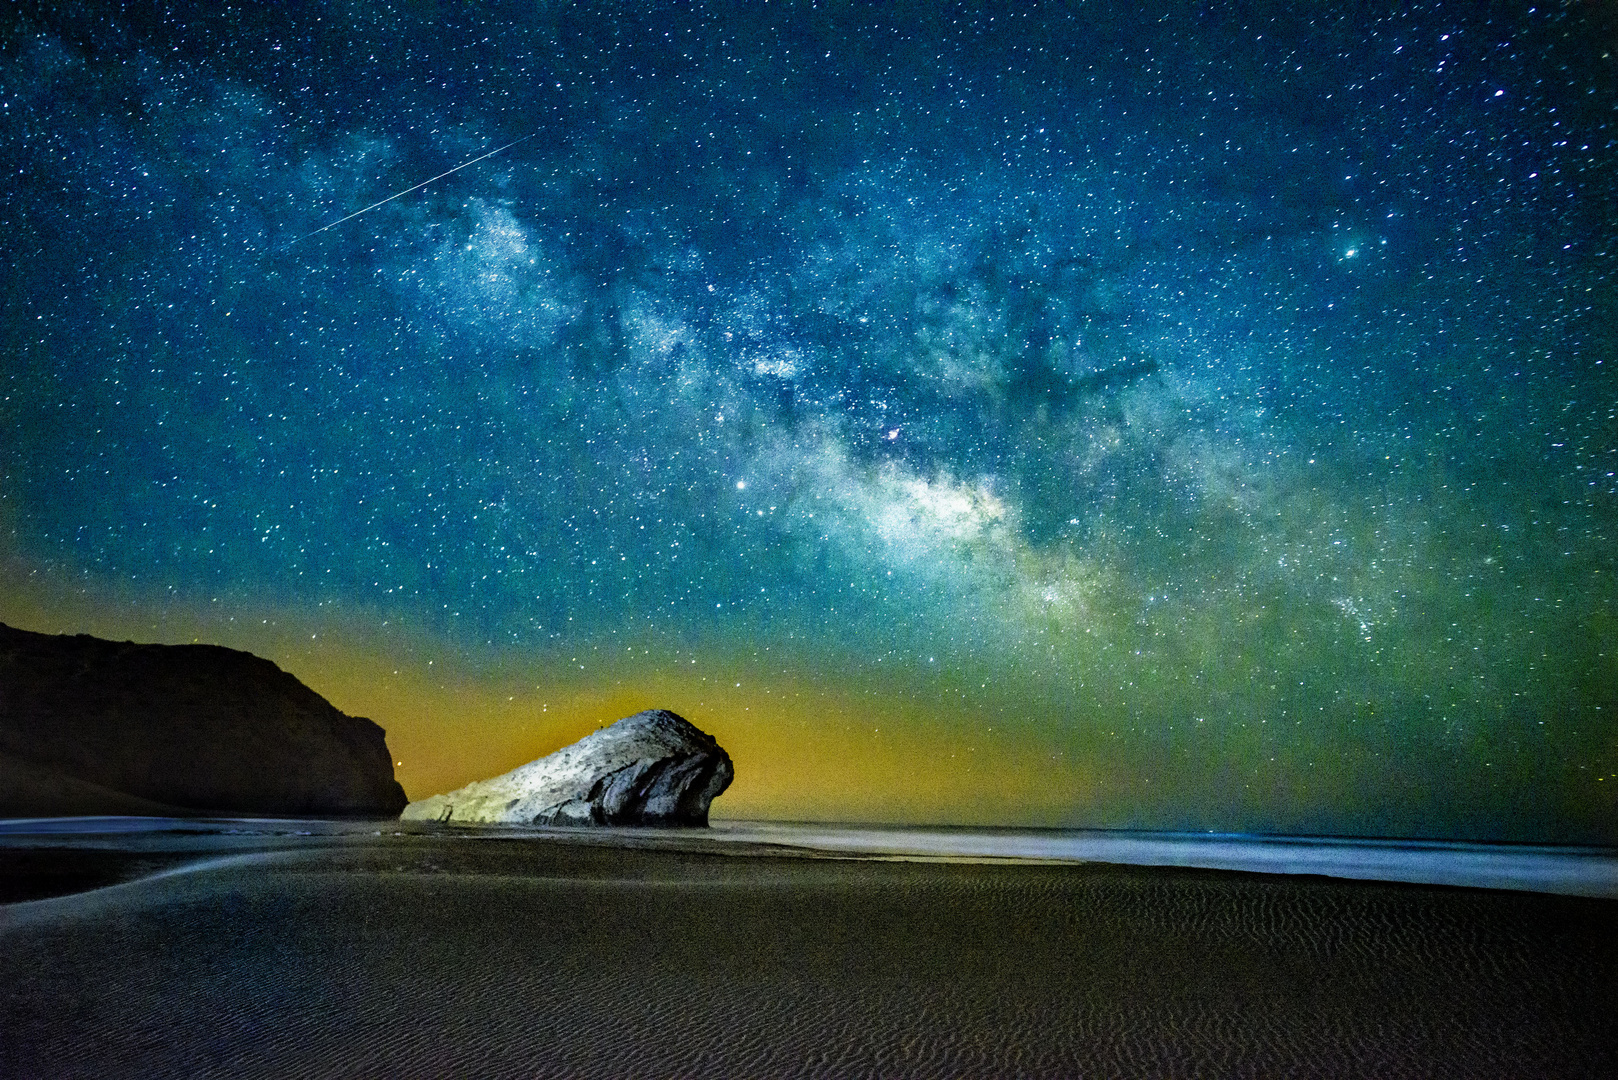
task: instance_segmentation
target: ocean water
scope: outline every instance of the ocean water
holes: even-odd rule
[[[89,817],[0,820],[0,851],[59,845],[89,851],[165,852],[174,857],[178,873],[192,854],[199,860],[269,846],[279,851],[349,841],[411,842],[424,836],[451,842],[486,839],[719,852],[734,856],[793,854],[868,859],[1176,867],[1527,891],[1618,899],[1618,848],[1330,837],[1255,836],[1137,831],[951,828],[855,824],[715,820],[709,829],[573,828],[492,826],[453,826],[377,821],[239,818],[198,819]]]
[[[715,837],[845,854],[954,860],[979,859],[1209,868],[1271,874],[1308,874],[1344,878],[1523,890],[1618,898],[1618,852],[1611,848],[1493,844],[1437,841],[1086,830],[952,829],[726,821],[715,823]]]

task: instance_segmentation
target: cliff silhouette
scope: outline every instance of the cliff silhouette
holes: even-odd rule
[[[115,814],[396,815],[406,804],[381,727],[367,719],[348,716],[273,663],[249,653],[217,646],[120,643],[92,637],[32,633],[0,624],[0,816],[21,817]]]

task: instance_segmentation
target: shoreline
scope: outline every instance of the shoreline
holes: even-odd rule
[[[173,859],[166,868],[102,887],[0,907],[0,949],[15,977],[0,989],[8,1036],[0,1044],[0,1076],[176,1076],[789,1077],[1354,1076],[1607,1076],[1614,1056],[1610,1017],[1618,1013],[1618,903],[1580,896],[1163,866],[849,857],[654,829],[616,837],[597,830],[394,829],[388,822],[255,821],[178,822],[180,829],[78,834],[0,832],[0,854],[55,852],[65,861]]]
[[[184,851],[265,842],[295,842],[298,837],[435,836],[464,840],[503,839],[706,851],[743,856],[772,853],[811,858],[885,859],[989,864],[1158,866],[1523,891],[1618,900],[1618,848],[1600,846],[1112,830],[905,826],[720,819],[703,828],[655,828],[476,825],[404,822],[389,818],[81,817],[71,818],[0,819],[0,855],[42,846],[93,847],[111,843],[179,859]]]

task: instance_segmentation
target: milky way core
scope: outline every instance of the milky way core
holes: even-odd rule
[[[1618,841],[1618,67],[1609,5],[1311,4],[1260,17],[1240,5],[1024,4],[517,4],[166,5],[14,3],[1,18],[0,619],[29,630],[232,645],[271,657],[342,708],[381,722],[413,799],[501,772],[643,707],[672,708],[721,740],[738,771],[715,816]]]

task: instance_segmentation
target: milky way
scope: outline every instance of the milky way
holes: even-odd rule
[[[29,628],[218,641],[260,651],[388,726],[412,797],[511,767],[556,733],[545,719],[626,705],[675,707],[739,747],[734,805],[755,814],[1564,839],[1618,838],[1618,307],[1618,72],[1611,15],[1594,6],[1313,5],[1270,18],[1181,3],[1149,16],[1135,5],[628,5],[516,4],[156,8],[19,3],[5,14],[0,234],[6,264],[0,467],[6,619]],[[394,715],[343,666],[354,655],[443,694],[428,716]]]

